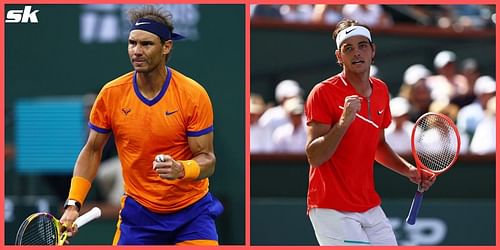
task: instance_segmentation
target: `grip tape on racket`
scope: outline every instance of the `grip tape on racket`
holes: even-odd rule
[[[100,217],[101,215],[101,211],[98,207],[94,207],[88,212],[82,215],[76,219],[74,223],[75,223],[76,227],[80,227],[95,219]]]
[[[413,225],[415,224],[422,202],[423,198],[423,192],[421,192],[417,191],[412,202],[410,210],[407,218],[406,221],[408,224]]]

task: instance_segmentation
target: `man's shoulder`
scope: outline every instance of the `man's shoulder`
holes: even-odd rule
[[[126,73],[108,82],[104,85],[103,90],[115,87],[122,86],[128,84],[132,84],[133,80],[134,71],[132,71],[127,73]]]
[[[325,79],[317,84],[318,85],[331,85],[336,86],[341,83],[342,83],[342,80],[339,74],[337,74]]]
[[[168,68],[171,70],[172,74],[172,79],[177,83],[179,88],[193,88],[204,89],[202,85],[195,80],[176,70],[172,68]]]
[[[332,76],[319,82],[314,86],[312,91],[318,91],[319,89],[330,88],[337,88],[341,86],[340,84],[342,84],[342,81],[339,75],[338,74],[333,76]]]
[[[370,80],[372,81],[372,85],[373,84],[376,86],[387,88],[387,84],[382,80],[376,77],[372,77],[374,76],[370,77]]]

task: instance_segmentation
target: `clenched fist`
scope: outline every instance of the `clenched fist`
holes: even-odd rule
[[[179,162],[175,161],[170,155],[157,155],[154,161],[153,162],[153,168],[158,174],[162,179],[166,179],[171,180],[179,179],[184,177],[184,169],[183,165]]]

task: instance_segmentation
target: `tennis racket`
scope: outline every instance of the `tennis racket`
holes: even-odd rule
[[[451,168],[456,161],[460,150],[460,136],[457,128],[450,118],[442,114],[429,112],[421,116],[416,122],[413,128],[411,139],[412,153],[416,163],[418,171],[427,173],[436,176],[441,174]],[[423,190],[419,184],[412,203],[406,222],[411,225],[415,224],[417,216],[421,206],[423,198]]]
[[[62,231],[63,227],[59,220],[49,213],[42,212],[33,214],[24,220],[19,229],[16,236],[15,245],[62,245],[65,243],[67,236],[67,230]],[[74,225],[78,228],[101,216],[101,210],[95,206],[88,212],[80,216],[75,220]]]

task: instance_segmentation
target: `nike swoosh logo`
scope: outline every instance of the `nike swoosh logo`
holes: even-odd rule
[[[347,31],[346,30],[346,34],[348,34],[353,31],[357,29],[355,27],[354,29]]]
[[[179,110],[177,110],[170,112],[166,111],[165,114],[166,115],[168,116],[173,114],[177,112]]]
[[[379,110],[381,111],[377,111],[378,115],[380,115],[385,111],[383,110]]]
[[[150,24],[150,22],[136,22],[135,24],[136,26],[146,24]]]

